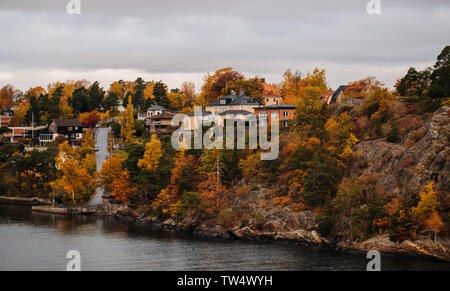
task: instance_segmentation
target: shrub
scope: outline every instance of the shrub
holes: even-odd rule
[[[400,139],[399,134],[399,130],[397,126],[395,124],[391,129],[387,135],[387,141],[393,143],[395,143],[399,141]]]
[[[228,228],[232,227],[237,220],[237,215],[235,211],[234,211],[230,208],[225,208],[220,211],[217,218],[217,223],[222,226]]]
[[[399,120],[395,123],[398,128],[399,128],[399,132],[402,134],[409,132],[418,128],[422,126],[423,122],[424,121],[420,118],[416,117],[406,117],[404,118]]]
[[[356,136],[360,138],[364,136],[368,129],[370,125],[370,123],[367,117],[363,116],[364,117],[357,118],[355,123],[354,123],[352,131]]]
[[[254,219],[253,223],[257,229],[261,230],[263,226],[266,222],[266,220],[262,214],[258,212],[254,213],[253,214],[253,219]]]
[[[249,224],[249,220],[246,216],[246,218],[242,218],[240,222],[241,227],[245,227],[246,226]]]

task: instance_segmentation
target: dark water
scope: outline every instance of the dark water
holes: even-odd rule
[[[78,250],[81,254],[81,270],[365,270],[368,261],[363,254],[349,254],[320,248],[299,246],[289,243],[261,243],[226,240],[205,240],[188,235],[162,230],[153,226],[130,223],[119,223],[110,218],[80,217],[69,217],[32,213],[29,208],[0,205],[0,270],[65,270],[67,262],[66,255],[69,250]],[[388,257],[382,256],[381,265],[382,270],[450,270],[450,264],[432,260]]]

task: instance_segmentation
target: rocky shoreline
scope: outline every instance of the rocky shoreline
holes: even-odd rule
[[[334,249],[338,251],[366,253],[371,250],[377,250],[384,255],[401,256],[422,257],[450,262],[450,240],[441,240],[435,242],[429,238],[421,237],[414,241],[407,240],[401,243],[395,243],[390,240],[388,235],[380,235],[361,242],[337,242],[323,237],[314,229],[309,230],[301,229],[286,231],[271,231],[257,230],[249,226],[228,228],[215,224],[203,223],[197,224],[189,219],[178,222],[171,218],[163,221],[154,216],[144,216],[127,207],[122,207],[111,213],[114,217],[120,221],[129,221],[146,224],[152,224],[165,229],[189,233],[193,235],[205,238],[217,238],[243,240],[258,241],[264,241],[287,242],[310,246],[319,246]]]
[[[134,222],[142,224],[152,224],[163,229],[187,233],[204,238],[215,238],[257,241],[289,242],[309,246],[317,246],[334,249],[338,251],[366,253],[371,250],[377,250],[384,255],[422,257],[431,258],[440,260],[450,262],[450,240],[446,239],[439,239],[437,243],[426,237],[420,237],[415,241],[407,240],[400,243],[396,243],[390,240],[388,235],[380,235],[361,242],[352,241],[340,242],[334,241],[321,236],[312,226],[307,229],[302,228],[286,230],[286,222],[293,227],[297,226],[292,216],[287,218],[283,226],[279,230],[280,224],[277,220],[266,222],[261,230],[248,226],[227,228],[220,225],[206,222],[198,223],[188,217],[179,223],[173,219],[160,220],[155,216],[145,216],[126,206],[118,206],[106,205],[101,212],[99,209],[95,212],[90,211],[67,211],[63,213],[49,212],[50,214],[111,216],[119,221]],[[298,216],[311,218],[307,211],[298,213]],[[40,211],[40,209],[48,209],[48,206],[40,207],[33,206],[33,211]],[[24,206],[30,206],[26,203],[15,203],[13,204]],[[2,204],[11,204],[1,200]]]

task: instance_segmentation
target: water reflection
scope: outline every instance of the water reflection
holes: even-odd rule
[[[82,270],[364,270],[367,263],[365,256],[361,254],[351,254],[315,247],[305,247],[287,243],[246,242],[229,240],[212,240],[198,238],[187,234],[163,230],[155,226],[118,222],[109,217],[103,218],[80,216],[69,217],[37,213],[33,213],[27,208],[0,205],[0,270],[64,270],[67,262],[65,256],[68,250],[74,249],[82,252]],[[386,257],[382,256],[382,270],[450,270],[450,264],[421,259]]]

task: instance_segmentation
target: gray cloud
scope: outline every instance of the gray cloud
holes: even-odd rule
[[[390,85],[401,75],[401,71],[411,65],[432,64],[440,50],[449,43],[450,5],[449,1],[382,0],[382,15],[367,15],[366,8],[367,0],[325,1],[306,1],[292,0],[276,1],[256,0],[226,1],[206,0],[126,1],[82,0],[82,15],[67,15],[65,7],[69,0],[45,0],[35,1],[15,0],[11,1],[0,1],[0,34],[2,38],[0,49],[0,84],[12,81],[1,76],[14,76],[12,82],[19,74],[26,74],[33,84],[33,75],[27,72],[62,70],[73,72],[91,72],[103,69],[130,69],[151,73],[204,73],[227,65],[251,74],[279,76],[288,68],[304,71],[309,70],[316,65],[327,69],[331,85],[369,75],[384,74],[384,81]]]

